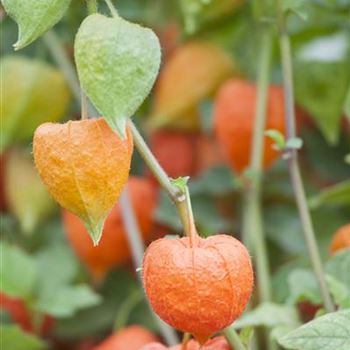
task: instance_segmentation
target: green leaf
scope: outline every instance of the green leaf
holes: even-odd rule
[[[0,241],[1,260],[0,269],[1,291],[10,296],[26,299],[32,295],[36,280],[37,280],[37,273],[35,263],[31,257],[18,248],[4,241]]]
[[[32,234],[37,225],[52,215],[57,207],[53,199],[42,182],[34,165],[31,154],[22,149],[14,149],[7,153],[6,160],[5,176],[6,188],[6,196],[10,211],[18,220],[24,233]],[[32,204],[35,197],[35,205]]]
[[[284,347],[287,349],[304,350],[346,350],[350,349],[350,309],[347,309],[322,316],[310,322],[291,332],[277,341]]]
[[[275,148],[279,150],[284,150],[286,146],[286,141],[284,135],[279,131],[274,129],[270,129],[265,131],[265,135],[271,138],[275,143]]]
[[[344,113],[350,122],[350,85],[348,91],[346,98],[345,97],[345,101],[343,109]]]
[[[305,254],[306,252],[305,243],[302,229],[295,206],[278,204],[279,205],[271,205],[265,209],[264,221],[265,219],[266,232],[269,238],[278,244],[285,252],[293,254]],[[293,236],[293,240],[289,239]]]
[[[321,192],[319,194],[315,195],[309,199],[309,206],[314,209],[326,204],[329,205],[346,205],[350,204],[350,180],[346,180],[335,185],[329,187],[325,189]]]
[[[219,20],[224,17],[233,13],[245,1],[241,0],[208,0],[205,1],[201,0],[180,0],[180,4],[185,26],[185,29],[188,34],[192,34],[200,29],[207,24]]]
[[[83,89],[95,106],[106,119],[108,123],[120,136],[125,137],[125,129],[126,119],[133,115],[150,92],[158,73],[161,56],[160,45],[158,39],[152,30],[127,21],[119,17],[109,18],[99,14],[95,14],[87,17],[81,25],[75,39],[75,57],[80,81]]]
[[[322,6],[328,9],[334,10],[335,9],[349,9],[349,0],[313,0],[313,2],[320,6]]]
[[[72,316],[76,311],[92,306],[97,305],[101,301],[100,297],[96,293],[92,291],[90,287],[86,285],[79,285],[75,286],[66,286],[54,291],[50,295],[46,294],[40,297],[35,307],[42,312],[60,318]]]
[[[254,328],[249,326],[244,328],[239,332],[239,336],[243,344],[249,349],[249,345],[254,333]]]
[[[331,295],[332,295],[336,305],[337,305],[341,308],[350,308],[350,291],[345,284],[341,282],[337,279],[330,275],[326,275],[326,279]]]
[[[213,195],[225,195],[228,193],[233,192],[234,188],[234,184],[232,172],[226,167],[221,166],[219,167],[212,167],[207,171],[193,179],[191,181],[189,184],[190,191],[192,195],[204,194]]]
[[[47,344],[39,338],[34,335],[27,333],[23,331],[16,325],[0,325],[1,343],[1,349],[6,350],[38,350],[47,349]]]
[[[53,293],[57,290],[73,281],[77,275],[79,266],[77,261],[72,252],[67,245],[61,243],[57,244],[51,243],[46,249],[42,249],[36,256],[36,261],[38,273],[38,278],[37,287],[40,296],[49,295]]]
[[[344,308],[346,307],[350,307],[350,285],[349,281],[350,261],[339,257],[337,259],[333,258],[331,264],[329,261],[326,267],[326,281],[329,289],[337,305]],[[290,273],[288,280],[288,284],[290,292],[288,302],[290,303],[297,304],[298,302],[307,300],[316,305],[322,303],[322,301],[319,289],[319,285],[313,271],[309,269],[296,269]]]
[[[101,303],[97,305],[80,311],[71,317],[58,320],[55,329],[57,336],[64,338],[85,338],[95,336],[97,337],[107,329],[111,329],[116,316],[117,311],[124,303],[127,298],[137,290],[142,294],[142,290],[133,274],[129,273],[124,269],[118,269],[111,272],[107,277],[100,289],[103,299]],[[128,324],[138,324],[143,325],[152,330],[157,331],[157,325],[145,301],[142,301],[129,316]]]
[[[187,177],[179,177],[175,179],[172,179],[171,182],[172,184],[180,189],[182,193],[185,193],[186,191],[187,184],[189,179],[188,175]]]
[[[18,0],[2,0],[2,3],[7,13],[17,22],[19,29],[18,41],[14,45],[15,50],[23,48],[31,43],[56,24],[61,19],[68,8],[71,0],[24,0],[26,1]]]
[[[350,153],[348,154],[344,157],[344,159],[345,163],[350,164]]]
[[[350,267],[350,251],[348,250],[342,250],[344,251],[340,251],[331,258],[327,263],[325,267],[326,273],[334,277],[341,282],[348,288],[348,289],[350,293],[350,273],[349,275]]]
[[[269,302],[266,302],[261,304],[253,310],[244,314],[241,318],[234,322],[233,326],[236,328],[242,328],[251,326],[254,327],[263,326],[271,328],[282,325],[297,325],[299,322],[297,312],[294,308],[285,305],[281,305]]]
[[[232,222],[222,217],[221,216],[210,195],[195,195],[191,197],[194,215],[196,219],[196,224],[201,234],[206,236],[218,232],[228,232],[232,226]],[[174,205],[165,193],[161,192],[158,207],[155,215],[157,222],[162,223],[172,228],[177,232],[182,232],[182,224],[176,212],[176,209]]]
[[[329,145],[319,131],[308,128],[308,130],[302,130],[302,138],[304,141],[304,155],[308,163],[313,170],[313,171],[317,173],[319,177],[330,183],[335,183],[349,179],[349,165],[344,162],[344,157],[349,151],[349,138],[345,132],[341,135],[338,145],[334,147],[329,147]]]
[[[274,298],[277,303],[285,303],[290,294],[288,282],[289,277],[291,272],[295,269],[299,268],[303,268],[307,266],[307,262],[301,259],[289,261],[283,265],[279,266],[276,271],[274,271],[272,278],[272,288],[274,292]]]
[[[286,141],[283,134],[278,130],[272,129],[270,129],[265,131],[265,135],[271,138],[276,144],[278,148],[279,149],[283,150],[286,146]]]
[[[340,123],[346,91],[349,83],[349,76],[348,64],[345,62],[332,62],[310,61],[297,61],[295,69],[295,79],[296,99],[297,103],[311,115],[327,140],[331,144],[336,144],[338,140],[340,127]]]
[[[0,73],[3,86],[7,88],[2,90],[2,96],[0,100],[0,105],[2,121],[1,127],[0,148],[1,151],[13,142],[20,142],[27,141],[33,137],[34,130],[41,124],[49,121],[54,122],[59,120],[63,117],[69,102],[69,91],[67,85],[61,72],[46,63],[17,55],[15,56],[7,56],[0,60]]]
[[[314,304],[318,304],[322,302],[319,290],[319,286],[313,272],[308,269],[296,269],[290,273],[288,278],[288,282],[290,293],[288,300],[289,303],[296,304],[301,301],[308,300]]]
[[[288,149],[297,149],[295,150],[301,149],[303,145],[303,141],[302,139],[298,137],[294,137],[287,140],[285,148],[286,147]]]
[[[286,12],[290,12],[289,11],[293,12],[298,15],[301,19],[306,20],[308,17],[307,9],[306,4],[306,0],[284,0],[282,3],[283,10]]]

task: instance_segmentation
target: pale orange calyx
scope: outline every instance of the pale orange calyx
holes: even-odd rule
[[[70,121],[64,124],[44,123],[36,130],[33,142],[33,148],[35,164],[43,181],[51,194],[61,206],[72,212],[83,220],[95,244],[97,244],[101,236],[104,221],[116,202],[128,178],[133,147],[132,137],[130,131],[126,140],[120,139],[110,128],[103,118],[75,121]]]
[[[221,83],[236,73],[237,69],[235,64],[229,54],[214,44],[208,42],[198,41],[190,41],[177,48],[169,58],[161,71],[156,85],[154,103],[152,113],[148,123],[152,130],[165,127],[182,130],[198,130],[200,127],[200,120],[197,105],[204,98],[213,94]]]
[[[136,325],[132,325],[125,328],[111,335],[107,338],[100,344],[92,350],[126,350],[124,349],[133,350],[138,350],[144,345],[158,340],[157,336],[152,333],[147,329],[141,326]]]
[[[171,347],[167,347],[159,343],[152,343],[148,344],[138,350],[195,350],[234,350],[229,345],[226,340],[223,336],[219,336],[210,340],[201,346],[201,344],[194,340],[190,340],[187,344],[181,344]]]
[[[331,244],[330,248],[331,254],[333,254],[343,249],[350,249],[350,223],[345,225],[344,225],[337,230],[334,235]]]
[[[214,108],[214,124],[216,137],[231,167],[239,173],[245,170],[249,165],[251,154],[251,147],[254,130],[257,89],[255,84],[245,80],[237,79],[233,79],[226,82],[220,89],[215,99]],[[272,129],[277,130],[283,134],[286,132],[284,114],[284,101],[283,88],[280,86],[269,85],[266,117],[266,123],[265,130]],[[282,153],[273,148],[274,141],[266,136],[264,140],[263,163],[263,168],[267,169]]]
[[[244,310],[249,300],[253,287],[253,271],[250,257],[245,247],[233,237],[225,235],[216,235],[205,239],[198,237],[191,243],[190,238],[172,239],[160,239],[152,243],[145,253],[143,265],[143,281],[147,296],[154,311],[166,322],[175,328],[184,332],[188,332],[199,338],[198,340],[203,342],[215,333],[222,330],[239,317]]]

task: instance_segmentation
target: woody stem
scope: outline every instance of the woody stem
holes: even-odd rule
[[[189,192],[187,186],[182,191],[178,186],[174,185],[151,151],[136,127],[130,119],[128,125],[132,133],[135,146],[151,171],[165,191],[166,191],[176,206],[184,229],[184,233],[189,237],[193,237],[196,233],[194,222],[192,209]]]
[[[291,149],[288,155],[288,167],[298,209],[310,258],[316,277],[318,281],[323,302],[325,309],[329,312],[335,311],[335,309],[326,281],[315,235],[313,224],[310,213],[308,209],[306,197],[298,161],[298,154],[296,149]],[[285,25],[285,18],[280,1],[278,0],[277,3],[279,15],[279,23],[280,47],[282,67],[282,71],[285,99],[285,116],[287,128],[287,138],[291,139],[296,137],[296,131],[293,83],[293,77],[292,60],[290,40]]]

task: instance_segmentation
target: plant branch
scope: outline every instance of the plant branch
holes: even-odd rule
[[[227,341],[232,348],[232,349],[237,350],[246,350],[246,349],[241,340],[235,329],[232,327],[227,327],[223,332],[224,335]]]
[[[144,251],[144,247],[140,231],[135,215],[133,207],[132,207],[128,193],[127,185],[126,184],[124,191],[123,191],[119,201],[121,209],[122,215],[123,220],[128,241],[131,249],[134,265],[137,269],[142,266],[143,257]],[[159,318],[156,314],[152,312],[162,334],[162,335],[169,345],[174,345],[178,343],[178,338],[174,329],[169,326]],[[138,275],[141,284],[143,283],[139,274]]]
[[[307,206],[307,202],[304,188],[299,166],[297,149],[290,149],[288,155],[288,167],[298,209],[302,225],[310,259],[319,285],[324,307],[329,312],[333,312],[335,308],[328,289],[318,248],[311,216]],[[279,15],[280,47],[283,79],[285,100],[285,114],[287,129],[287,138],[290,139],[296,137],[296,130],[293,83],[292,57],[290,40],[285,25],[285,18],[279,0],[277,0]]]
[[[113,17],[118,17],[118,15],[117,11],[114,6],[111,0],[105,0],[105,2],[107,5]]]
[[[66,79],[68,85],[77,101],[80,103],[81,93],[79,82],[77,78],[75,70],[65,51],[61,42],[53,30],[51,30],[44,34],[42,38],[45,44],[49,50],[52,56],[61,70]]]
[[[194,243],[194,240],[198,235],[195,225],[190,196],[188,187],[186,184],[185,191],[185,199],[181,201],[176,202],[177,209],[182,223],[183,225],[185,235],[190,238],[191,247]]]
[[[85,0],[87,1],[87,5],[88,13],[91,14],[96,13],[98,10],[97,0]]]
[[[183,189],[173,183],[159,163],[151,151],[136,127],[130,119],[128,125],[132,133],[135,146],[149,168],[160,184],[175,204],[184,229],[185,235],[191,238],[191,239],[198,234],[195,227],[192,209],[188,187],[186,184]]]
[[[56,63],[62,72],[71,91],[74,97],[79,104],[81,104],[82,93],[77,75],[73,65],[68,56],[60,40],[57,36],[53,29],[44,34],[42,38],[46,46],[47,47]],[[89,102],[87,104],[87,111],[90,116],[95,115],[96,112]]]
[[[264,26],[262,35],[260,56],[259,61],[259,69],[257,81],[257,94],[255,118],[254,131],[251,154],[250,169],[252,176],[252,180],[246,189],[244,201],[243,237],[247,246],[252,248],[256,262],[257,274],[259,288],[260,302],[271,301],[271,285],[267,251],[263,227],[261,200],[262,164],[264,145],[264,133],[266,121],[266,113],[270,66],[271,58],[272,40],[270,30]]]
[[[160,184],[169,195],[174,202],[180,201],[184,201],[185,197],[181,190],[172,184],[169,178],[149,148],[141,135],[136,127],[130,119],[128,125],[132,133],[135,146],[144,160],[147,165]]]

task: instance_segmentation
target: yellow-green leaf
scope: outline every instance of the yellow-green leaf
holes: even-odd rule
[[[0,102],[1,118],[2,119],[0,144],[1,152],[7,146],[13,142],[26,141],[32,138],[33,133],[37,126],[46,121],[56,121],[62,118],[69,102],[69,91],[65,81],[61,72],[48,64],[43,62],[19,56],[7,56],[0,61],[0,68],[2,85],[7,87],[2,90],[2,94]]]
[[[7,202],[12,213],[16,216],[20,223],[23,232],[30,233],[36,228],[39,223],[53,213],[56,206],[54,201],[43,184],[35,168],[31,155],[23,150],[18,149],[10,151],[7,157],[5,173],[6,193]]]

